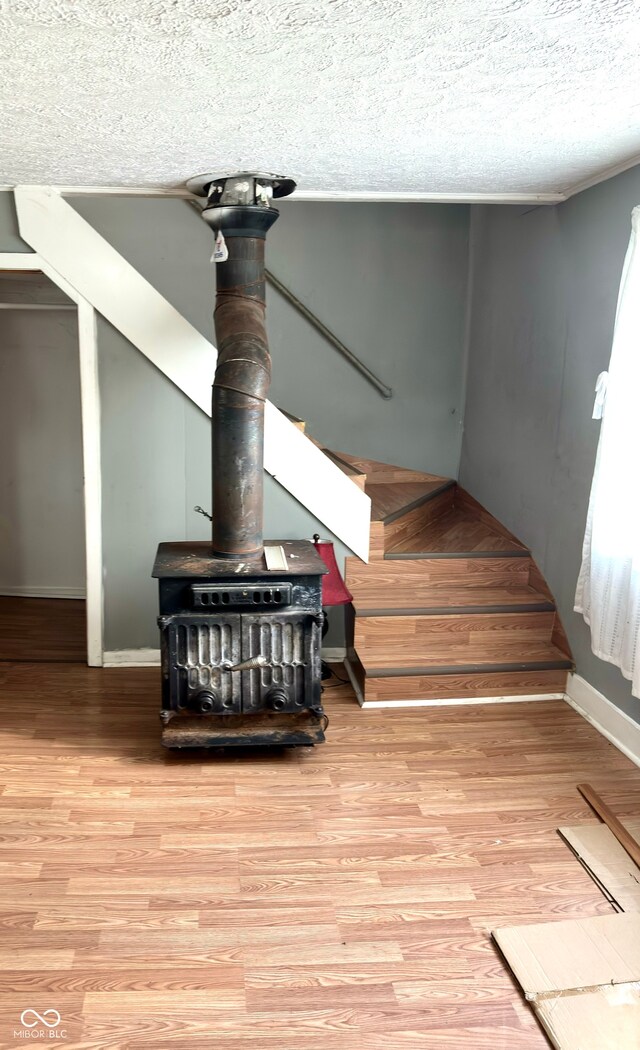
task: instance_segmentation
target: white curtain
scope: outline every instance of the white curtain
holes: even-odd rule
[[[633,209],[631,237],[623,269],[616,316],[609,372],[599,377],[594,418],[603,416],[583,548],[583,560],[577,587],[575,608],[590,626],[592,650],[597,656],[618,666],[632,683],[632,694],[640,696],[640,208]]]

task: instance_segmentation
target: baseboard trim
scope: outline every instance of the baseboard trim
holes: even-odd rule
[[[144,667],[160,665],[160,649],[143,648],[139,649],[126,649],[103,652],[103,667]],[[328,662],[342,662],[346,657],[346,649],[337,647],[335,648],[327,648],[322,650],[322,659]]]
[[[435,708],[450,706],[474,706],[546,701],[561,700],[565,699],[565,693],[552,693],[479,697],[415,699],[375,701],[365,701],[360,705],[365,709],[420,708],[428,707]]]
[[[323,648],[321,654],[322,659],[327,662],[343,662],[346,658],[346,647],[329,647],[327,648]]]
[[[620,751],[635,764],[640,766],[640,725],[637,723],[579,675],[571,674],[568,678],[566,701],[572,708],[593,726]]]
[[[38,598],[86,599],[86,590],[70,587],[56,587],[48,586],[36,587],[22,586],[16,587],[4,586],[0,586],[0,596]]]
[[[160,666],[160,649],[142,648],[140,649],[127,649],[111,651],[105,651],[103,655],[103,667],[131,667]]]
[[[350,681],[359,705],[363,707],[365,702],[357,677],[348,658],[344,658],[344,666]]]

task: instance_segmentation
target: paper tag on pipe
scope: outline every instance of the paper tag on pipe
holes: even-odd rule
[[[216,234],[213,253],[210,260],[217,263],[227,261],[229,253],[223,233],[219,230]]]

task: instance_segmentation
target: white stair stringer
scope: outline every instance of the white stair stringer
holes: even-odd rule
[[[14,189],[20,235],[49,266],[92,304],[95,308],[207,415],[211,414],[210,397],[217,349],[182,316],[151,284],[52,187],[21,186]],[[371,503],[369,497],[271,403],[267,401],[265,424],[265,469],[302,504],[362,560],[368,560]]]

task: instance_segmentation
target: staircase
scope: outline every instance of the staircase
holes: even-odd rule
[[[479,698],[562,696],[573,661],[552,596],[528,549],[453,480],[327,450],[327,454],[372,498],[372,513],[369,564],[354,556],[346,560],[346,582],[354,598],[348,626],[348,669],[361,704],[390,706],[403,703],[471,702]]]

